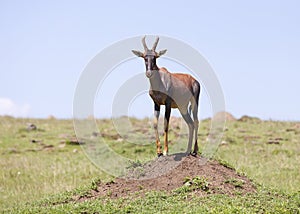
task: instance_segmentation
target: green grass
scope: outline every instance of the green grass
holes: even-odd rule
[[[209,191],[209,183],[206,178],[197,176],[193,178],[187,177],[185,178],[183,186],[179,188],[174,191],[176,193],[185,193],[192,192],[196,190],[201,190],[207,192]]]
[[[65,145],[61,143],[65,136],[73,136],[74,133],[71,121],[63,120],[30,120],[6,118],[1,118],[0,130],[0,209],[15,206],[26,201],[32,201],[49,194],[57,193],[62,191],[71,190],[79,186],[89,183],[91,179],[96,177],[107,178],[108,176],[96,168],[86,157],[79,146]],[[38,130],[30,132],[26,130],[27,123],[33,123],[38,126]],[[38,143],[31,143],[33,139],[40,141],[41,145]],[[44,148],[47,144],[55,147]]]
[[[258,123],[242,122],[227,123],[227,130],[224,138],[225,144],[220,146],[216,155],[217,159],[225,160],[238,171],[243,172],[257,182],[263,184],[268,187],[272,187],[289,192],[294,191],[299,191],[300,189],[300,163],[300,128],[295,129],[295,123],[287,122],[279,122],[266,121]]]
[[[245,195],[232,196],[222,195],[209,195],[206,197],[198,197],[189,191],[185,192],[176,190],[170,194],[162,192],[148,192],[142,197],[131,197],[115,199],[111,199],[104,197],[86,201],[80,203],[72,201],[73,195],[86,194],[88,189],[65,193],[24,205],[17,209],[5,210],[15,213],[90,213],[300,213],[300,193],[286,194],[261,188],[258,192]]]
[[[254,180],[259,185],[258,192],[245,195],[228,196],[224,195],[209,195],[205,197],[198,197],[193,194],[193,189],[205,188],[206,184],[205,179],[199,177],[187,178],[186,185],[169,195],[163,192],[150,192],[143,196],[131,198],[122,198],[113,200],[108,197],[104,197],[80,203],[74,203],[74,196],[89,194],[89,190],[94,188],[99,180],[110,180],[111,176],[106,174],[93,165],[85,155],[80,146],[68,144],[68,140],[74,136],[72,120],[54,120],[16,119],[8,117],[0,117],[0,211],[18,213],[64,213],[68,212],[79,213],[113,213],[117,212],[128,213],[239,213],[300,213],[300,131],[299,124],[288,122],[265,121],[227,122],[222,144],[219,147],[215,156],[222,164],[230,166]],[[132,145],[127,139],[120,139],[109,120],[98,120],[98,125],[102,133],[106,133],[105,139],[116,152],[133,160],[132,164],[138,164],[155,157],[155,145],[152,131],[146,134],[146,141]],[[170,124],[170,153],[185,151],[186,146],[186,128],[184,124]],[[139,140],[149,126],[148,121],[132,119],[134,126],[138,128],[132,136]],[[209,120],[201,123],[199,134],[199,141],[202,149],[205,144],[210,125]],[[39,129],[32,131],[27,131],[26,123],[34,123]],[[244,185],[238,180],[228,178],[226,182],[238,186]]]

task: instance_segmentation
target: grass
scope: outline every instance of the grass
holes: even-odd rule
[[[227,130],[225,134],[225,144],[221,145],[216,155],[217,159],[225,160],[238,171],[242,172],[249,176],[256,181],[269,187],[272,187],[289,192],[292,191],[298,191],[300,186],[300,165],[298,164],[300,160],[300,128],[293,128],[297,125],[295,123],[287,122],[262,121],[258,123],[242,122],[227,123]]]
[[[197,176],[193,178],[187,177],[185,178],[184,185],[181,187],[175,190],[175,193],[179,193],[177,194],[192,192],[196,190],[202,190],[208,192],[209,190],[209,183],[206,178]]]
[[[92,178],[100,177],[104,178],[109,177],[95,167],[86,157],[79,146],[74,146],[60,143],[67,138],[74,135],[71,121],[63,120],[30,120],[7,118],[1,118],[0,129],[0,186],[0,210],[7,207],[17,206],[25,201],[32,201],[49,194],[57,193],[63,191],[71,190],[81,185],[89,183]],[[39,129],[35,131],[26,131],[27,123],[34,123]],[[32,143],[33,138],[41,143]]]
[[[95,213],[300,213],[300,193],[295,193],[290,195],[268,190],[261,188],[258,193],[254,193],[241,196],[235,196],[231,197],[226,195],[210,195],[206,197],[198,197],[189,192],[182,192],[174,191],[174,193],[168,194],[161,192],[148,192],[143,197],[111,199],[104,197],[78,203],[69,200],[74,195],[80,193],[84,194],[84,190],[78,190],[71,193],[64,193],[51,198],[48,198],[24,205],[16,209],[9,210],[15,213]]]
[[[242,188],[244,184],[244,181],[240,179],[231,178],[229,180],[228,178],[225,182],[225,183],[231,184],[235,187],[238,188]]]
[[[259,184],[258,192],[245,195],[237,195],[232,197],[224,195],[209,195],[205,197],[195,197],[192,190],[209,186],[202,177],[188,178],[182,188],[169,195],[163,192],[149,192],[143,197],[112,199],[105,197],[79,203],[74,202],[74,196],[89,194],[90,190],[95,188],[99,180],[108,180],[113,179],[93,165],[85,155],[80,146],[69,143],[71,138],[75,137],[72,120],[20,119],[0,116],[0,211],[18,213],[47,213],[51,212],[60,213],[72,212],[77,213],[113,213],[117,212],[128,213],[228,213],[300,213],[300,128],[299,123],[271,121],[267,121],[227,122],[223,141],[214,157],[224,165],[235,168],[239,172],[245,174]],[[140,139],[144,132],[147,137],[145,141],[140,141],[135,144],[130,143],[130,139],[118,136],[109,120],[101,120],[97,121],[101,132],[106,134],[104,137],[109,146],[116,152],[133,160],[132,164],[140,164],[155,157],[154,134],[151,130],[148,134],[149,121],[132,119],[132,123],[138,128],[132,134],[133,138]],[[186,126],[180,122],[171,120],[170,135],[170,153],[185,151],[186,146]],[[202,122],[199,131],[199,141],[202,149],[205,144],[210,125],[209,120]],[[226,182],[238,187],[244,185],[241,181],[229,178]],[[27,123],[32,123],[38,126],[37,130],[27,131]]]

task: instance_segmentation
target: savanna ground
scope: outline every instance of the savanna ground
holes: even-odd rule
[[[229,117],[227,121],[223,138],[213,160],[208,161],[205,165],[198,165],[199,157],[182,157],[181,161],[174,169],[159,177],[139,180],[112,177],[94,166],[86,156],[75,138],[72,120],[40,119],[19,119],[8,117],[0,117],[0,211],[15,213],[44,213],[55,212],[64,213],[68,212],[83,213],[113,213],[117,212],[130,213],[223,213],[300,213],[300,123],[294,122],[262,121],[256,118],[244,117],[239,120]],[[128,142],[115,131],[110,120],[96,120],[99,127],[99,133],[93,133],[95,138],[100,133],[110,147],[120,154],[133,160],[132,169],[133,174],[141,169],[146,171],[134,176],[147,176],[147,172],[153,170],[153,166],[160,167],[172,162],[174,156],[156,159],[154,143],[139,146]],[[170,154],[185,151],[187,136],[184,124],[178,119],[172,117],[170,127]],[[150,137],[150,141],[154,142],[152,130],[148,119],[140,120],[132,118],[132,124],[136,128],[133,133],[140,137],[144,135]],[[200,151],[205,147],[210,125],[210,120],[205,120],[201,122],[199,133]],[[37,129],[28,130],[28,123],[36,125]]]

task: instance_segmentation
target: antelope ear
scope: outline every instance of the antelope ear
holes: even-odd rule
[[[131,51],[135,54],[135,55],[139,57],[143,57],[144,55],[142,52],[134,50]]]
[[[159,57],[163,55],[167,52],[167,49],[163,50],[162,50],[158,52],[157,57]]]

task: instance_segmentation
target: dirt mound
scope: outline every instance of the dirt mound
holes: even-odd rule
[[[197,195],[202,196],[209,194],[222,194],[233,195],[237,193],[242,194],[250,192],[255,192],[255,187],[251,181],[247,177],[237,174],[234,169],[232,169],[221,164],[216,161],[207,161],[203,158],[190,156],[186,157],[177,154],[165,157],[160,157],[152,161],[141,166],[134,167],[130,173],[126,176],[121,178],[116,178],[114,181],[106,183],[98,183],[97,186],[88,196],[77,198],[76,201],[83,201],[103,196],[107,196],[113,198],[124,197],[132,195],[137,195],[135,193],[143,194],[148,191],[165,191],[168,193],[173,193],[177,191],[184,191],[193,192]],[[162,172],[168,170],[165,174]]]
[[[243,122],[261,122],[261,119],[257,117],[253,117],[245,115],[243,116],[242,117],[238,119],[238,121]]]
[[[215,114],[213,118],[213,119],[221,121],[225,119],[227,121],[236,121],[236,118],[231,114],[227,112],[219,112]]]

